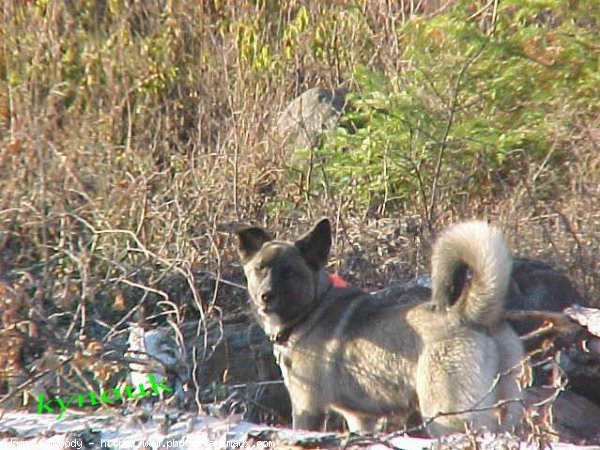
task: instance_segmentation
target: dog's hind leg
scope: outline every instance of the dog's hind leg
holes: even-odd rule
[[[498,392],[497,401],[507,402],[501,410],[501,425],[500,429],[504,431],[509,431],[520,423],[523,412],[523,407],[522,403],[523,395],[520,388],[518,380],[523,369],[523,347],[521,342],[509,324],[504,323],[494,329],[491,334],[496,342],[498,348],[500,359],[498,374],[500,378],[498,381]]]
[[[493,433],[497,428],[497,419],[493,405],[496,401],[498,388],[493,385],[498,372],[499,358],[497,346],[493,339],[484,334],[469,331],[462,335],[457,335],[449,339],[428,343],[419,359],[417,370],[417,391],[421,412],[424,419],[435,419],[426,427],[430,436],[435,437],[453,432],[461,432],[467,423],[476,428],[486,428]]]
[[[292,416],[293,416],[293,429],[299,429],[313,431],[322,431],[324,430],[326,415],[325,413],[320,411],[298,410],[294,408]]]

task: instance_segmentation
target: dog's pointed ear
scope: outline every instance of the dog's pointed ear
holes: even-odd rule
[[[262,228],[258,227],[246,227],[236,231],[238,238],[238,245],[237,250],[242,264],[246,264],[262,247],[264,243],[273,240],[273,236]]]
[[[331,231],[331,225],[328,219],[325,218],[318,222],[311,231],[295,242],[295,246],[299,249],[303,257],[309,266],[315,270],[321,269],[327,262],[332,242]]]

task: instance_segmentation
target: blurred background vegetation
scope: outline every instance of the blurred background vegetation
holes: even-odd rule
[[[6,0],[0,9],[0,276],[4,308],[62,338],[106,335],[141,299],[178,323],[188,319],[216,320],[245,308],[245,292],[235,285],[244,283],[234,250],[233,229],[244,222],[265,225],[283,237],[296,236],[322,215],[333,219],[336,230],[332,268],[368,290],[428,272],[429,247],[434,234],[452,221],[477,217],[500,224],[518,255],[544,259],[567,272],[580,290],[594,305],[600,293],[600,150],[600,3],[594,0],[421,1],[347,0],[332,1],[210,0]],[[347,92],[347,105],[337,125],[308,148],[292,148],[277,136],[278,118],[292,99],[315,86]]]

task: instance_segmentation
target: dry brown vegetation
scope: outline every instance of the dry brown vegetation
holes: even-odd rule
[[[366,288],[381,287],[391,280],[408,279],[427,271],[431,236],[449,222],[472,217],[486,218],[502,224],[517,254],[546,260],[565,270],[592,305],[600,306],[600,159],[597,97],[571,99],[554,96],[553,113],[543,117],[544,138],[534,152],[518,144],[505,156],[509,163],[488,164],[487,156],[475,152],[461,162],[461,170],[445,170],[424,179],[421,192],[409,189],[400,200],[367,205],[356,203],[356,191],[329,191],[315,179],[314,186],[288,165],[289,151],[272,134],[277,116],[294,97],[314,86],[347,88],[361,94],[363,87],[354,74],[365,65],[387,79],[400,79],[411,64],[411,32],[444,12],[432,1],[424,6],[375,0],[326,2],[130,0],[5,1],[0,8],[0,269],[5,329],[19,329],[30,338],[49,337],[60,342],[103,338],[109,330],[120,331],[123,317],[142,301],[175,323],[201,318],[206,324],[245,308],[245,291],[226,282],[243,283],[230,231],[242,223],[254,222],[287,236],[297,235],[319,216],[332,217],[337,231],[332,267]],[[459,14],[487,34],[496,14],[514,14],[513,4],[497,13],[494,3],[477,2]],[[541,6],[538,15],[530,10],[531,19],[544,33],[555,25]],[[523,56],[550,65],[533,37]],[[441,160],[443,168],[459,157],[460,147],[447,144],[446,136],[440,148],[449,147]],[[422,170],[434,174],[438,147],[422,163]],[[509,110],[543,108],[532,100],[526,105],[514,103]],[[589,17],[582,27],[598,34],[599,24]],[[586,54],[597,63],[598,39]],[[448,80],[456,80],[458,70],[448,68]],[[450,99],[454,84],[439,96]],[[515,28],[528,21],[515,18]],[[474,104],[464,101],[459,112]],[[369,180],[355,179],[358,188]],[[472,179],[486,181],[474,188]]]

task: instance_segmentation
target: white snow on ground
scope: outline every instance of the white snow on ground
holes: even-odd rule
[[[126,416],[91,414],[72,412],[61,421],[57,421],[55,415],[20,412],[6,412],[0,416],[0,450],[38,450],[93,449],[99,448],[116,449],[156,449],[160,448],[202,450],[227,450],[241,448],[247,443],[247,433],[274,430],[280,439],[297,439],[310,437],[331,436],[331,433],[310,433],[262,426],[240,421],[231,421],[200,415],[180,414],[178,419],[170,425],[166,433],[160,426],[160,420],[150,419],[144,423]],[[388,442],[404,450],[418,450],[429,449],[435,444],[434,440],[399,436],[389,438]],[[259,449],[277,448],[276,443],[266,440],[262,442],[255,441],[244,448]],[[552,444],[553,450],[567,450],[600,449],[600,447],[585,447],[566,444]],[[494,449],[498,442],[492,440],[493,436],[485,436],[479,447],[483,449]],[[368,450],[390,450],[390,447],[382,444],[371,444],[361,448]],[[519,450],[534,450],[536,446],[522,442],[519,446]],[[88,439],[84,439],[81,433],[87,430],[94,431],[98,434],[87,433]]]

